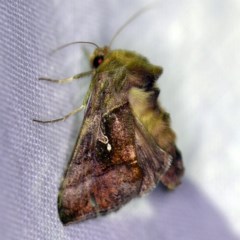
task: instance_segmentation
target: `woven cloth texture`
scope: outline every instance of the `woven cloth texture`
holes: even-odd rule
[[[239,4],[235,1],[228,1],[226,8],[223,1],[206,0],[196,3],[187,0],[160,2],[158,10],[154,7],[126,28],[113,44],[113,48],[120,48],[134,50],[148,57],[151,62],[164,67],[165,71],[159,82],[161,90],[161,101],[171,114],[173,127],[178,135],[178,144],[183,153],[187,172],[182,184],[174,192],[166,192],[158,187],[150,194],[132,201],[117,212],[85,222],[64,226],[60,222],[57,211],[57,195],[62,176],[78,134],[83,114],[79,114],[64,122],[46,125],[33,123],[31,119],[51,119],[62,116],[80,105],[89,84],[88,78],[66,85],[60,85],[37,81],[39,76],[47,76],[55,78],[62,78],[90,69],[85,56],[94,49],[89,46],[72,46],[52,56],[48,52],[62,44],[77,40],[94,41],[101,46],[108,43],[116,30],[133,14],[148,2],[144,0],[124,1],[43,0],[37,1],[10,0],[0,0],[0,161],[0,240],[35,240],[116,239],[211,240],[233,240],[237,238],[233,232],[232,223],[236,222],[240,210],[236,203],[236,184],[239,179],[236,169],[240,164],[233,160],[239,153],[236,143],[240,138],[234,130],[240,120],[239,114],[233,106],[240,89],[236,73],[239,49],[239,31],[237,27]],[[222,151],[226,143],[232,152]],[[222,60],[223,56],[229,61],[226,66]],[[231,34],[226,38],[224,32]],[[236,224],[235,229],[240,226]]]

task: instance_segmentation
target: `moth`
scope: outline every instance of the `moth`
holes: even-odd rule
[[[134,52],[125,50],[112,50],[108,47],[100,47],[90,42],[96,48],[90,59],[92,70],[57,82],[67,82],[91,74],[92,78],[89,88],[82,106],[63,118],[44,122],[50,122],[63,120],[80,110],[85,109],[85,114],[79,135],[61,185],[58,198],[58,208],[60,220],[65,224],[77,221],[82,221],[115,211],[135,197],[144,195],[161,183],[169,189],[173,189],[180,183],[184,169],[181,154],[175,144],[176,136],[170,125],[170,117],[158,101],[160,90],[155,83],[163,71],[161,67],[151,64],[148,59]],[[44,80],[55,81],[47,78],[40,78]]]

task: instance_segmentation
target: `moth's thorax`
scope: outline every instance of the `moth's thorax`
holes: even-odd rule
[[[123,50],[122,49],[112,50],[106,46],[102,48],[96,48],[92,55],[90,59],[92,67],[97,70],[97,74],[98,73],[116,70],[114,71],[118,71],[120,69],[125,69],[129,73],[133,73],[145,77],[149,77],[149,76],[155,80],[160,76],[163,70],[161,67],[151,64],[148,59],[141,55],[133,51]]]

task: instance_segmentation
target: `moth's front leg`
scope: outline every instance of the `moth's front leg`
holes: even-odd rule
[[[34,122],[43,123],[43,124],[48,123],[52,123],[57,122],[64,121],[70,117],[71,116],[81,111],[85,108],[85,105],[81,105],[80,107],[73,110],[64,116],[60,118],[48,120],[43,120],[33,119]]]
[[[91,71],[93,70],[77,74],[73,76],[67,78],[61,79],[53,79],[46,77],[40,77],[39,80],[49,81],[50,82],[62,84],[69,83],[73,81],[74,80],[78,79],[91,75],[93,71]]]

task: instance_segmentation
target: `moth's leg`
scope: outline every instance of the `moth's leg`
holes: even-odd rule
[[[41,120],[33,119],[34,122],[43,123],[52,123],[62,121],[64,121],[71,116],[79,112],[85,108],[85,105],[81,105],[79,108],[75,109],[66,115],[60,118],[49,120],[45,120],[47,121]]]
[[[71,77],[66,78],[58,80],[45,77],[40,77],[39,80],[43,80],[48,81],[55,83],[59,83],[62,84],[72,82],[74,80],[82,78],[86,76],[89,76],[92,72],[93,71],[88,71],[86,72],[80,73],[75,75]]]
[[[33,119],[34,122],[45,123],[53,123],[55,122],[64,121],[71,116],[81,111],[82,110],[87,106],[89,98],[90,97],[93,86],[92,86],[93,84],[91,83],[87,92],[87,93],[84,98],[83,103],[79,108],[75,109],[66,115],[60,118],[49,120],[45,120],[47,121],[41,120]],[[83,74],[87,74],[87,71],[86,73],[81,73]],[[91,72],[93,71],[89,72],[88,73],[93,73]],[[42,79],[45,80],[47,79]]]

